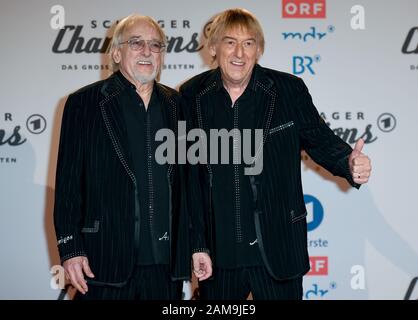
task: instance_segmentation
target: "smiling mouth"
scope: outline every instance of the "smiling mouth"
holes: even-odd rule
[[[244,66],[245,63],[243,62],[231,61],[231,64],[235,66],[240,66],[238,67]]]
[[[137,64],[140,65],[152,65],[152,62],[148,61],[137,61]]]

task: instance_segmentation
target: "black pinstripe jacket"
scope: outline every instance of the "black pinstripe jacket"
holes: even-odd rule
[[[306,208],[304,203],[301,179],[301,150],[303,149],[319,164],[335,175],[345,177],[352,186],[360,187],[352,181],[348,163],[348,158],[352,150],[350,146],[336,136],[319,115],[304,82],[296,76],[264,68],[256,64],[253,71],[255,75],[254,88],[254,100],[256,104],[256,128],[263,128],[263,170],[260,175],[250,176],[253,198],[254,222],[259,246],[263,260],[270,274],[276,279],[288,279],[298,277],[309,271],[307,244]],[[218,191],[212,189],[212,172],[210,164],[189,166],[188,175],[188,193],[189,209],[192,214],[192,251],[210,250],[212,259],[214,258],[214,229],[212,211],[212,194]],[[184,110],[190,127],[204,129],[209,137],[208,118],[215,116],[210,106],[215,102],[216,89],[220,84],[220,70],[216,69],[202,73],[183,84],[180,90],[185,105]]]
[[[139,208],[137,183],[129,155],[127,134],[121,110],[120,96],[124,94],[124,87],[115,74],[105,80],[100,81],[83,88],[69,96],[63,114],[56,178],[54,221],[61,261],[80,255],[88,257],[91,268],[96,277],[89,283],[123,286],[134,268],[139,237]],[[183,172],[184,168],[170,163],[167,173],[167,180],[170,198],[170,258],[172,280],[190,279],[189,220],[186,213]],[[156,83],[154,88],[164,97],[164,107],[163,117],[167,127],[176,132],[180,113],[179,94],[174,90]]]

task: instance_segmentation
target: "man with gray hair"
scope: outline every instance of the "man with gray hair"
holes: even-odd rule
[[[79,292],[78,297],[84,299],[181,299],[183,280],[190,280],[189,223],[185,209],[183,168],[175,164],[158,164],[154,156],[157,146],[154,138],[157,131],[163,128],[177,132],[177,123],[180,117],[179,95],[176,91],[157,82],[163,61],[166,38],[160,26],[149,16],[130,15],[118,23],[112,40],[111,55],[115,72],[107,79],[92,84],[77,91],[69,96],[64,110],[57,166],[54,219],[59,252],[67,277]]]

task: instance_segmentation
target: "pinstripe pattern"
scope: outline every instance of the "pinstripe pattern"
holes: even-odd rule
[[[255,75],[253,98],[256,104],[257,112],[255,116],[256,128],[263,128],[264,139],[263,160],[263,170],[261,174],[250,178],[254,202],[254,221],[259,248],[266,268],[271,277],[277,280],[282,280],[299,278],[309,270],[307,243],[306,208],[304,203],[301,176],[301,151],[305,150],[315,161],[336,176],[344,177],[353,187],[360,188],[353,181],[349,171],[348,158],[352,150],[350,146],[334,134],[320,116],[302,79],[295,76],[256,65],[253,71]],[[212,200],[211,194],[216,192],[210,185],[211,172],[203,166],[190,166],[188,178],[189,206],[192,213],[193,233],[198,242],[199,247],[206,247],[211,253],[212,260],[216,256],[213,237],[215,228],[210,207]],[[208,115],[217,93],[215,89],[220,78],[220,68],[200,74],[183,84],[180,90],[185,106],[186,118],[191,127],[198,127],[208,130]]]
[[[169,269],[168,265],[156,265],[152,266],[136,266],[131,278],[124,287],[120,288],[105,286],[89,286],[89,290],[85,296],[80,293],[77,293],[76,300],[181,300],[182,294],[182,281],[176,281],[174,282],[170,280]]]
[[[119,286],[124,285],[134,269],[136,256],[135,245],[138,210],[136,182],[131,170],[132,166],[128,151],[128,140],[119,97],[123,94],[123,86],[115,73],[109,78],[81,89],[69,96],[65,106],[62,120],[56,177],[54,221],[61,261],[77,256],[83,255],[88,257],[91,268],[96,277],[88,283],[104,283]],[[189,221],[186,209],[184,170],[182,166],[168,165],[167,182],[171,191],[170,213],[170,271],[173,279],[190,279]],[[164,108],[163,117],[168,127],[177,133],[177,121],[182,119],[178,92],[157,83],[154,88],[163,99]]]
[[[249,267],[233,269],[226,269],[216,268],[214,272],[214,276],[213,280],[208,280],[200,282],[200,299],[205,300],[241,300],[246,299],[251,291],[254,300],[298,300],[302,299],[303,292],[302,285],[302,277],[290,280],[281,281],[275,280],[269,275],[266,268],[261,266]]]

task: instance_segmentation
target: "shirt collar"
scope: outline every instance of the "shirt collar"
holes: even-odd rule
[[[116,75],[121,82],[124,87],[127,88],[131,88],[135,90],[137,90],[136,89],[135,85],[128,80],[121,72],[120,70],[119,70],[115,72]]]
[[[116,75],[122,84],[124,88],[130,88],[136,91],[136,86],[131,82],[122,74],[120,70],[119,70],[115,72]],[[157,98],[159,94],[158,89],[158,85],[157,87],[156,82],[154,79],[153,88],[153,92],[151,97],[154,95],[154,91],[157,95]]]
[[[259,76],[259,68],[257,63],[253,68],[251,72],[251,77],[246,89],[247,91],[247,88],[253,91],[257,90],[256,89],[256,83]],[[215,72],[216,90],[218,91],[224,88],[221,74],[220,67],[218,67]]]

